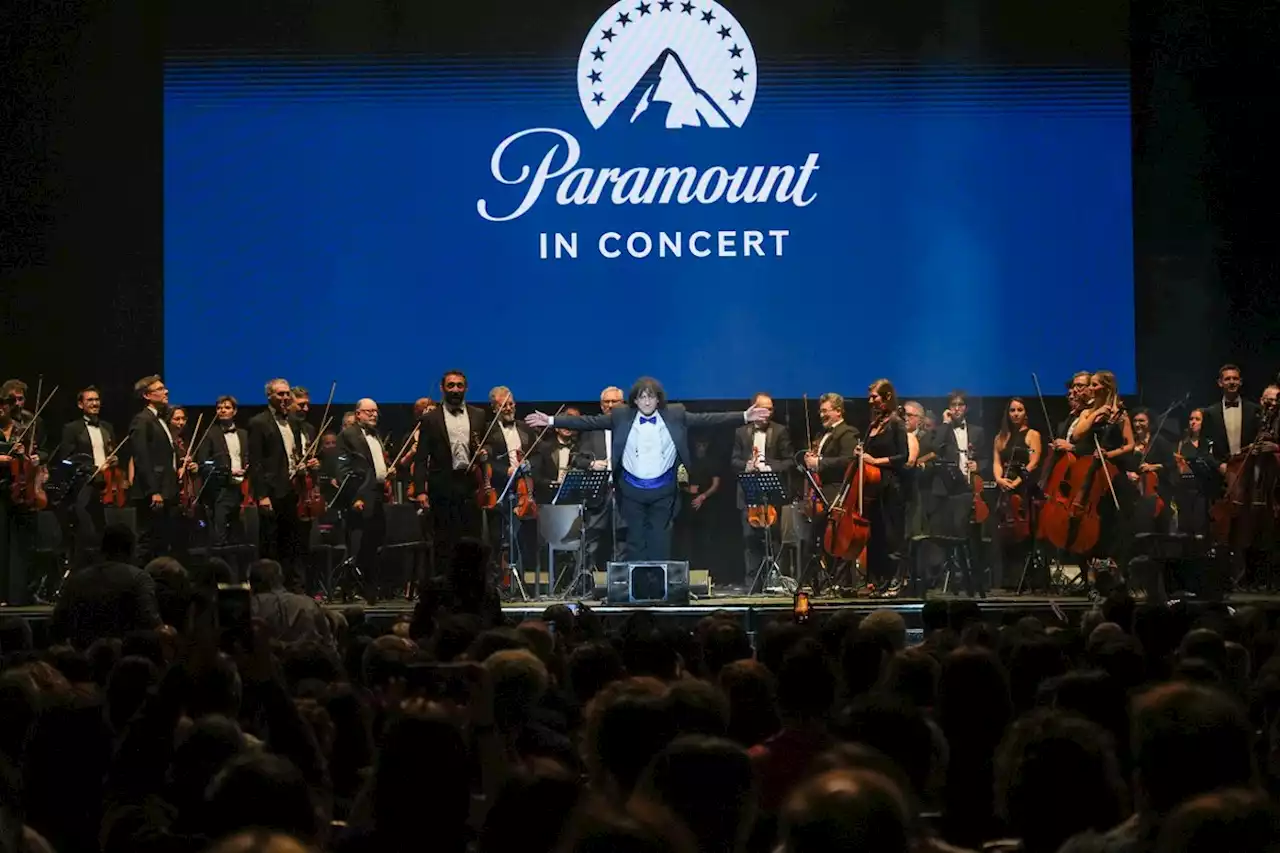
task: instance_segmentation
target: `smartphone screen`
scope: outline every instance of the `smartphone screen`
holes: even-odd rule
[[[219,584],[217,588],[217,613],[220,648],[224,651],[247,650],[253,648],[253,638],[251,604],[251,590],[249,584]]]

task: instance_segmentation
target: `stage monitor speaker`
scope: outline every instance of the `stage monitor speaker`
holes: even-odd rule
[[[632,561],[628,562],[609,562],[607,569],[607,584],[606,599],[609,604],[631,604],[643,605],[674,604],[681,605],[689,603],[689,571],[687,562],[677,561]]]

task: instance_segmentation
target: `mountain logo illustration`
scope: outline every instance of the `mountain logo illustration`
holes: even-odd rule
[[[578,63],[578,92],[586,117],[594,127],[634,125],[669,129],[741,127],[751,110],[756,91],[756,57],[744,28],[723,6],[713,0],[620,0],[599,18],[585,39]]]

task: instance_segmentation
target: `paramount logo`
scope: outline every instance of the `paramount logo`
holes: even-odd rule
[[[803,165],[710,167],[701,171],[692,166],[656,167],[643,166],[594,168],[580,167],[581,145],[571,133],[555,128],[533,128],[516,133],[504,140],[494,151],[490,165],[493,178],[507,186],[526,186],[522,201],[510,212],[495,211],[485,198],[477,202],[477,212],[486,220],[505,223],[525,215],[539,200],[550,183],[558,181],[554,194],[558,205],[596,205],[605,200],[615,205],[692,204],[756,204],[772,202],[806,208],[817,196],[807,189],[812,177],[819,167],[819,154],[810,153]],[[507,150],[519,139],[542,134],[553,140],[533,169],[526,163],[515,167],[503,163]]]

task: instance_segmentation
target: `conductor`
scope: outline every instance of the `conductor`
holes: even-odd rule
[[[550,426],[578,431],[613,430],[612,467],[621,499],[621,511],[627,526],[629,559],[637,561],[669,560],[672,523],[679,504],[677,500],[676,469],[679,464],[689,465],[693,458],[689,450],[688,428],[768,422],[769,409],[754,406],[742,412],[689,413],[682,404],[669,404],[662,384],[650,377],[640,377],[631,388],[628,407],[617,407],[608,414],[586,416],[550,416],[539,411],[526,416],[526,423],[535,429]]]

